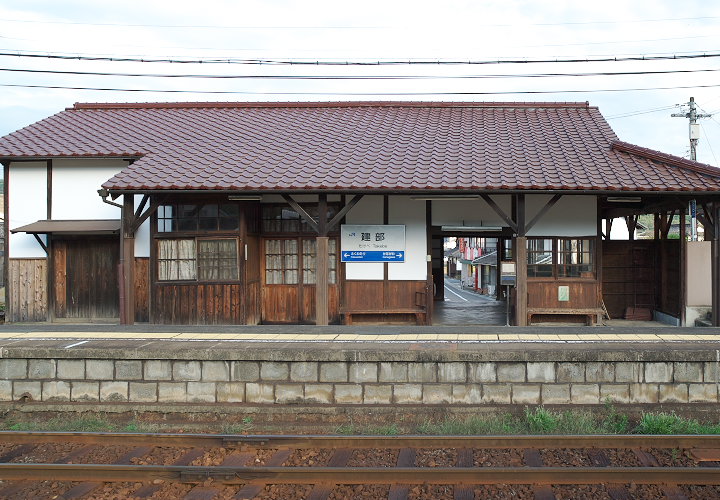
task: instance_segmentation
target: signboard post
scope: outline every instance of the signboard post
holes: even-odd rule
[[[501,285],[506,286],[506,326],[510,326],[510,287],[516,285],[516,263],[511,261],[507,261],[505,262],[500,262],[501,278]]]
[[[405,262],[405,225],[341,225],[341,262]]]

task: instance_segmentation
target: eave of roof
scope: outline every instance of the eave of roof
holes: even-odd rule
[[[122,158],[136,161],[102,185],[115,194],[165,192],[266,193],[279,192],[378,193],[536,192],[541,193],[715,193],[720,191],[720,169],[621,142],[598,111],[587,103],[502,102],[384,102],[216,103],[82,103],[0,139],[0,159],[5,161],[62,158]]]
[[[15,233],[22,232],[30,234],[115,234],[119,232],[121,224],[120,219],[104,219],[102,220],[41,220],[11,230],[10,232]]]

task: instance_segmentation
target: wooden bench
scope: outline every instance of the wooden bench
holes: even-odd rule
[[[345,309],[341,308],[340,312],[344,317],[344,324],[349,325],[353,324],[352,317],[356,315],[383,315],[406,314],[410,314],[415,315],[416,320],[416,324],[421,325],[425,324],[425,320],[426,312],[425,308],[417,307],[409,307],[407,308],[396,308],[377,310],[379,309]]]
[[[602,308],[527,308],[527,324],[530,325],[532,320],[532,316],[537,315],[567,315],[586,316],[586,325],[601,324],[602,322],[603,312]]]

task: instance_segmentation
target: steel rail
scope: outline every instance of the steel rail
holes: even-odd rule
[[[322,435],[251,435],[205,434],[135,433],[74,432],[0,431],[0,443],[19,444],[45,442],[70,442],[90,444],[115,445],[196,446],[200,447],[217,446],[259,449],[318,448],[388,449],[411,448],[479,448],[483,449],[522,448],[556,449],[561,448],[601,448],[608,449],[631,448],[720,448],[720,435],[554,435],[494,436],[431,436],[421,435],[399,436],[344,436]]]
[[[695,467],[586,467],[520,467],[516,468],[472,467],[427,467],[397,468],[333,467],[222,467],[106,465],[92,464],[41,464],[7,463],[0,465],[0,480],[44,480],[51,476],[52,480],[109,482],[162,480],[189,483],[201,483],[210,479],[223,484],[316,484],[320,483],[353,484],[605,484],[611,483],[720,485],[720,475],[716,469]]]

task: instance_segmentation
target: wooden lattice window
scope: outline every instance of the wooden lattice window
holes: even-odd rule
[[[594,239],[568,239],[564,238],[558,240],[557,263],[557,270],[558,277],[593,277],[594,273]]]
[[[195,239],[160,239],[157,244],[158,256],[157,260],[158,264],[158,278],[160,281],[193,280],[197,279],[196,244]]]
[[[527,262],[527,273],[528,277],[554,277],[553,266],[553,239],[528,239]]]
[[[170,232],[226,231],[237,231],[239,227],[239,205],[230,203],[223,204],[168,204],[159,206],[157,212],[157,229],[159,233]]]
[[[267,239],[265,242],[265,268],[266,284],[299,284],[299,264],[298,239]]]
[[[314,233],[314,231],[306,221],[300,217],[300,214],[287,205],[263,204],[262,209],[262,228],[264,233]],[[303,205],[303,208],[315,221],[319,220],[317,205]],[[338,212],[338,206],[335,204],[328,204],[328,219],[331,219]]]
[[[316,239],[303,239],[303,284],[316,284]],[[334,239],[329,239],[328,244],[329,263],[328,268],[328,284],[335,284],[337,281],[337,241]]]
[[[238,248],[236,239],[197,239],[197,257],[198,279],[202,281],[225,281],[238,279]]]
[[[238,264],[238,246],[237,239],[231,238],[220,238],[216,239],[157,239],[158,281],[186,281],[190,280],[205,281],[230,281],[237,280],[239,275]]]

